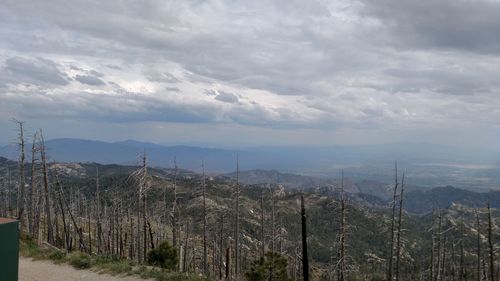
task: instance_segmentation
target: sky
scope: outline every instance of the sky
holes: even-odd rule
[[[0,143],[12,142],[17,132],[12,118],[25,121],[28,132],[43,128],[46,138],[70,137],[114,141],[134,139],[159,143],[203,144],[217,146],[367,144],[410,141],[499,148],[500,130],[500,0],[307,0],[232,0],[50,1],[5,0],[0,3]]]

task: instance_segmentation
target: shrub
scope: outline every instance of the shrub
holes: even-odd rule
[[[287,261],[284,257],[277,253],[269,252],[265,254],[265,258],[260,258],[251,263],[250,269],[245,273],[245,276],[248,281],[265,281],[269,279],[272,271],[272,279],[278,281],[289,281],[290,279],[287,273]]]
[[[74,267],[78,269],[85,269],[90,268],[92,264],[90,256],[89,256],[86,254],[80,254],[73,256],[70,260],[70,264]]]
[[[66,254],[64,252],[60,251],[56,251],[58,250],[54,251],[49,255],[49,259],[53,260],[54,261],[61,261],[65,258]]]
[[[123,260],[123,261],[110,262],[110,263],[103,264],[97,265],[97,266],[101,268],[106,272],[113,274],[130,273],[133,269],[129,262]]]
[[[147,256],[147,260],[150,265],[158,266],[165,269],[174,270],[177,264],[177,252],[175,248],[170,245],[166,240],[160,244],[158,248],[153,249],[149,251]]]

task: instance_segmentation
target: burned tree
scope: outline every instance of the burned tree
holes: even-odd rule
[[[476,267],[477,275],[477,281],[481,281],[481,240],[480,223],[479,214],[477,210],[476,211],[476,216],[477,236],[477,269]]]
[[[14,119],[13,120],[19,127],[18,143],[19,149],[19,177],[17,197],[17,215],[19,222],[20,228],[20,232],[23,232],[24,222],[25,195],[25,174],[24,170],[25,166],[25,147],[24,130],[23,126],[24,122]]]
[[[239,277],[240,259],[240,246],[239,242],[240,230],[240,215],[239,211],[240,203],[239,204],[240,196],[239,171],[239,156],[237,153],[236,158],[236,182],[235,205],[235,252],[235,277],[237,278]]]
[[[265,256],[265,241],[264,222],[265,218],[264,217],[264,190],[261,186],[260,193],[260,199],[261,217],[260,216],[261,221],[260,223],[261,229],[260,233],[261,237],[261,257],[264,258]]]
[[[492,222],[490,204],[488,201],[487,205],[488,219],[488,236],[489,256],[489,269],[490,281],[496,281],[495,270],[495,262],[494,249],[492,239]]]
[[[337,280],[339,281],[346,281],[346,202],[344,190],[344,174],[343,169],[341,173],[340,200],[340,215],[339,226],[338,249]]]
[[[51,245],[54,241],[52,225],[50,205],[51,199],[51,192],[48,180],[48,171],[47,162],[46,149],[43,134],[41,129],[40,131],[40,155],[42,163],[43,182],[44,188],[45,210],[45,221],[47,229],[47,242]]]
[[[148,247],[148,229],[147,206],[147,199],[146,195],[151,186],[148,175],[147,158],[145,154],[141,155],[141,160],[142,164],[141,167],[132,173],[132,178],[134,178],[138,186],[138,214],[137,212],[138,220],[138,236],[137,238],[139,242],[140,236],[139,232],[140,227],[139,224],[140,212],[142,215],[142,254],[139,248],[141,243],[138,243],[138,249],[137,253],[139,262],[145,261],[147,253]]]
[[[202,161],[202,186],[203,208],[203,271],[206,277],[207,275],[208,277],[208,269],[207,244],[207,217],[206,196],[206,185],[205,170],[204,161]]]
[[[303,276],[303,280],[305,281],[309,281],[309,263],[307,241],[307,236],[306,217],[306,213],[304,201],[304,197],[305,196],[301,195],[301,219],[302,241],[302,254]]]
[[[172,232],[172,244],[174,248],[177,248],[177,240],[179,232],[178,229],[177,202],[178,198],[177,197],[177,182],[178,168],[176,160],[176,157],[174,157],[174,168],[173,189],[173,196],[172,207],[170,215],[171,220]]]
[[[393,278],[393,270],[394,248],[394,243],[395,221],[396,204],[397,196],[398,183],[397,168],[397,162],[395,162],[395,180],[393,197],[392,206],[391,227],[390,238],[390,247],[388,261],[388,270],[386,280],[391,281]]]
[[[403,206],[403,202],[404,184],[405,175],[403,172],[401,183],[401,190],[399,204],[398,226],[397,233],[396,244],[397,242],[396,249],[396,262],[395,273],[396,281],[400,281],[400,271],[401,249],[401,234]]]
[[[35,223],[37,216],[35,215],[35,211],[37,207],[35,205],[35,191],[37,186],[36,173],[36,164],[37,158],[36,154],[38,150],[36,142],[37,142],[37,132],[34,132],[31,150],[31,164],[30,183],[28,195],[27,209],[28,225],[28,231],[30,235],[34,235],[35,229],[35,225],[38,223]]]

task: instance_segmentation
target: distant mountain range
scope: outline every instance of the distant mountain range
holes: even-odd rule
[[[314,183],[330,180],[339,176],[340,170],[344,169],[347,176],[355,181],[372,180],[379,182],[392,182],[394,160],[398,160],[401,168],[407,169],[412,184],[428,186],[451,185],[463,188],[479,189],[494,189],[500,187],[500,169],[498,163],[500,159],[500,152],[476,150],[467,150],[439,145],[410,143],[400,143],[377,145],[340,146],[322,147],[258,147],[236,150],[177,145],[168,146],[132,140],[113,142],[77,139],[53,139],[45,142],[51,160],[61,162],[94,162],[104,164],[134,165],[140,163],[139,156],[145,152],[151,166],[164,167],[173,167],[174,157],[179,167],[197,172],[201,171],[201,161],[204,161],[207,172],[217,174],[234,172],[236,168],[236,155],[239,154],[240,170],[272,170],[310,176],[316,176],[314,180],[297,177],[289,181],[310,181]],[[18,148],[14,145],[8,145],[0,148],[0,156],[14,160],[18,159]],[[258,174],[254,171],[254,181],[261,181],[270,175]]]

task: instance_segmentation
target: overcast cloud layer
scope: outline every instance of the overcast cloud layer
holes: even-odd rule
[[[208,143],[232,145],[289,144],[376,143],[405,140],[461,144],[498,146],[500,131],[500,0],[410,0],[266,1],[187,1],[31,1],[14,0],[0,2],[0,117],[1,143],[13,139],[11,117],[27,121],[30,128],[43,127],[50,137],[80,137],[116,140],[131,138],[167,143]]]

